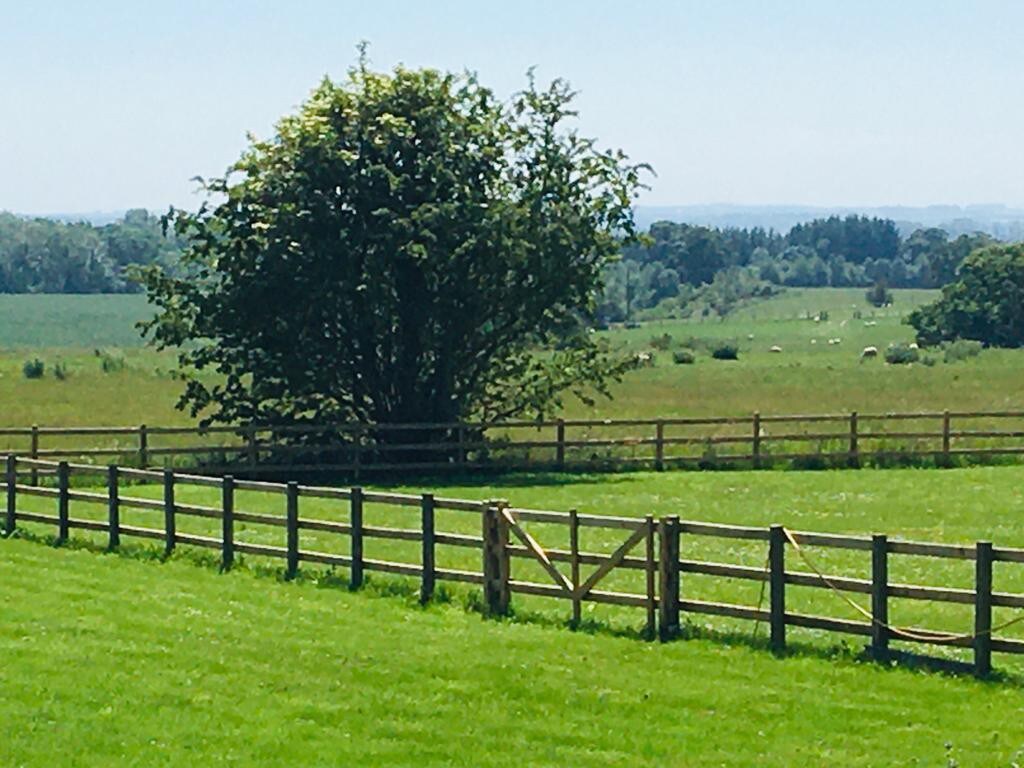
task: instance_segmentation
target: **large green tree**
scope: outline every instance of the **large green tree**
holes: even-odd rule
[[[562,394],[598,392],[628,367],[587,335],[580,321],[595,307],[603,268],[634,235],[632,204],[645,167],[631,164],[621,152],[602,150],[574,130],[573,93],[562,80],[540,89],[531,78],[526,89],[505,102],[471,76],[400,67],[389,73],[373,72],[362,58],[344,82],[323,81],[295,113],[280,120],[271,139],[254,140],[225,176],[205,183],[212,200],[195,213],[173,211],[174,229],[188,241],[177,275],[152,268],[145,274],[149,295],[159,312],[144,328],[160,347],[179,347],[180,369],[187,383],[180,405],[209,421],[285,424],[356,420],[381,423],[436,422],[541,415],[557,405]]]
[[[945,287],[941,298],[935,303],[918,308],[907,319],[916,330],[919,343],[932,344],[959,339],[975,340],[993,346],[1014,348],[1024,346],[1024,244],[1011,245],[994,245],[974,251],[960,266],[957,281]]]

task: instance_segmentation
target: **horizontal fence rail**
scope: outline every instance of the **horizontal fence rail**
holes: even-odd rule
[[[34,459],[112,462],[141,468],[190,465],[205,472],[278,474],[320,472],[358,474],[393,470],[550,469],[561,470],[612,467],[654,468],[718,466],[769,467],[786,461],[854,467],[872,463],[924,458],[946,466],[958,460],[983,460],[996,457],[1024,457],[1024,411],[944,412],[772,415],[756,413],[741,417],[520,421],[485,423],[251,425],[196,427],[44,427],[0,428],[0,449]],[[32,470],[34,483],[42,470]]]
[[[111,549],[132,537],[162,542],[168,554],[181,544],[218,551],[223,569],[231,569],[238,554],[283,559],[286,577],[294,577],[302,562],[348,569],[350,587],[360,588],[367,572],[375,571],[419,579],[420,600],[431,601],[437,582],[458,582],[481,586],[485,611],[494,615],[508,614],[514,593],[569,601],[574,624],[580,623],[583,603],[597,603],[643,610],[646,636],[669,640],[680,633],[682,615],[727,617],[768,625],[772,650],[785,651],[787,627],[802,627],[868,638],[870,654],[879,661],[891,658],[890,643],[899,642],[972,649],[974,670],[983,677],[992,671],[992,653],[1024,654],[1024,640],[1005,636],[1005,630],[1024,620],[1024,613],[1002,623],[993,622],[993,608],[1024,610],[1024,594],[996,591],[992,580],[995,563],[1024,564],[1024,549],[997,547],[984,541],[969,545],[904,541],[882,535],[860,536],[682,520],[676,516],[623,517],[516,508],[502,500],[481,501],[346,488],[260,481],[133,468],[26,459],[12,454],[6,458],[3,477],[4,533],[9,536],[26,524],[51,526],[59,543],[68,539],[73,529],[104,533]],[[894,555],[974,563],[973,589],[899,583],[888,576]],[[974,624],[957,633],[890,623],[889,606],[894,599],[971,606]],[[763,568],[681,557],[683,538],[742,541],[766,548]],[[760,583],[763,597],[755,606],[696,598],[683,583],[693,575]],[[857,611],[859,620],[793,611],[786,603],[788,586],[827,590],[838,604]],[[807,549],[860,551],[870,566],[870,579],[825,574]],[[414,543],[416,554],[386,559],[366,556],[366,544],[374,540]],[[479,568],[439,567],[438,552],[447,547],[478,552]],[[278,514],[250,511],[237,502],[241,493],[264,494],[274,501]],[[603,552],[581,550],[580,533],[587,529],[602,530],[614,548]],[[191,486],[211,489],[220,496],[217,504],[183,503],[177,494]],[[313,533],[332,536],[345,546],[345,554],[308,548],[303,541]],[[341,513],[340,520],[304,515],[302,499],[316,499]],[[441,530],[437,513],[457,513],[475,532]],[[391,508],[407,526],[375,524],[369,506]],[[278,545],[246,541],[251,525],[277,530]],[[178,523],[191,518],[211,520],[213,535],[182,532]],[[32,470],[53,474],[55,486],[35,486],[19,481]],[[613,572],[636,575],[631,589],[605,587]],[[122,514],[130,510],[153,517],[150,525],[124,524]],[[106,516],[82,517],[76,511],[91,504],[106,510]],[[159,498],[131,495],[133,488],[155,485]],[[556,532],[567,546],[541,543]],[[81,490],[83,483],[105,484],[105,491]],[[37,498],[52,506],[49,512],[40,512]],[[868,605],[857,603],[857,596],[868,596]]]

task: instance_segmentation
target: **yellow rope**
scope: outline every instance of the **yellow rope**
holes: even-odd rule
[[[1008,621],[980,633],[972,634],[964,634],[929,632],[917,632],[876,620],[872,613],[850,598],[841,590],[820,570],[803,550],[793,535],[787,528],[783,528],[786,537],[804,562],[817,576],[820,580],[851,607],[864,616],[874,625],[881,626],[897,637],[901,637],[906,639],[937,644],[948,644],[960,641],[968,640],[972,641],[981,636],[990,635],[1023,621],[1024,615]]]
[[[763,606],[766,586],[769,580],[770,564],[770,552],[766,556],[764,570],[764,577],[761,582],[759,597],[757,607],[757,614],[754,625],[753,636],[756,639],[761,622],[760,617]]]

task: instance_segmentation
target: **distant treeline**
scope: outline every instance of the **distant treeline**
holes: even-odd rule
[[[953,238],[940,228],[918,229],[904,239],[892,220],[859,216],[833,217],[796,225],[785,235],[767,228],[717,228],[660,221],[650,226],[646,243],[628,248],[622,260],[606,269],[606,290],[598,313],[602,319],[615,321],[634,316],[638,312],[685,316],[696,311],[724,314],[738,302],[754,296],[772,295],[781,286],[818,287],[870,286],[882,282],[891,287],[937,288],[954,281],[959,265],[973,251],[994,241],[986,234],[961,235]],[[160,218],[143,209],[129,210],[122,219],[100,226],[0,213],[0,293],[122,293],[142,290],[130,277],[130,265],[175,264],[183,244],[176,236],[164,234]]]
[[[0,212],[0,293],[114,293],[137,292],[142,289],[128,278],[128,267],[133,264],[146,265],[154,263],[174,264],[182,245],[173,238],[164,236],[159,218],[141,209],[128,211],[122,220],[99,227],[83,222],[68,223],[38,218],[28,219]]]
[[[599,313],[606,320],[621,320],[656,307],[666,315],[689,314],[695,305],[706,311],[723,313],[737,301],[757,295],[769,295],[782,286],[805,287],[864,287],[882,283],[895,288],[939,288],[954,280],[960,263],[973,251],[994,241],[986,234],[961,235],[952,239],[944,230],[936,228],[919,229],[902,239],[894,221],[853,215],[843,218],[836,216],[796,225],[786,234],[760,228],[718,228],[664,222],[651,225],[647,243],[628,248],[622,261],[606,270],[606,291]]]

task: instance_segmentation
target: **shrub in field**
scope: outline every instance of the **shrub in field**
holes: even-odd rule
[[[885,359],[888,364],[899,365],[911,364],[919,361],[920,357],[919,350],[907,344],[898,344],[888,348],[885,352]]]
[[[739,349],[737,344],[733,342],[721,342],[712,349],[712,357],[717,360],[733,361],[738,360],[739,354]]]
[[[870,289],[866,292],[865,297],[866,301],[876,308],[880,308],[890,306],[893,302],[893,293],[889,290],[885,281],[879,281]]]
[[[927,367],[933,367],[938,363],[938,358],[932,355],[926,354],[920,357],[920,362]]]
[[[37,358],[25,362],[22,369],[24,377],[28,379],[39,379],[43,378],[45,371],[45,365],[43,361]]]
[[[691,364],[695,363],[696,359],[694,352],[688,349],[681,349],[683,350],[678,350],[673,353],[673,362],[676,364]]]
[[[653,349],[661,351],[666,351],[670,349],[673,341],[673,337],[667,333],[652,337],[650,345]]]
[[[958,340],[948,345],[944,352],[944,361],[947,363],[953,363],[963,361],[978,356],[981,352],[984,346],[981,342],[969,340]]]
[[[100,353],[101,367],[104,373],[108,373],[117,372],[123,370],[125,366],[125,359],[120,355],[104,352]]]
[[[58,380],[65,381],[69,376],[69,371],[67,364],[62,361],[58,361],[54,367],[54,375]]]

